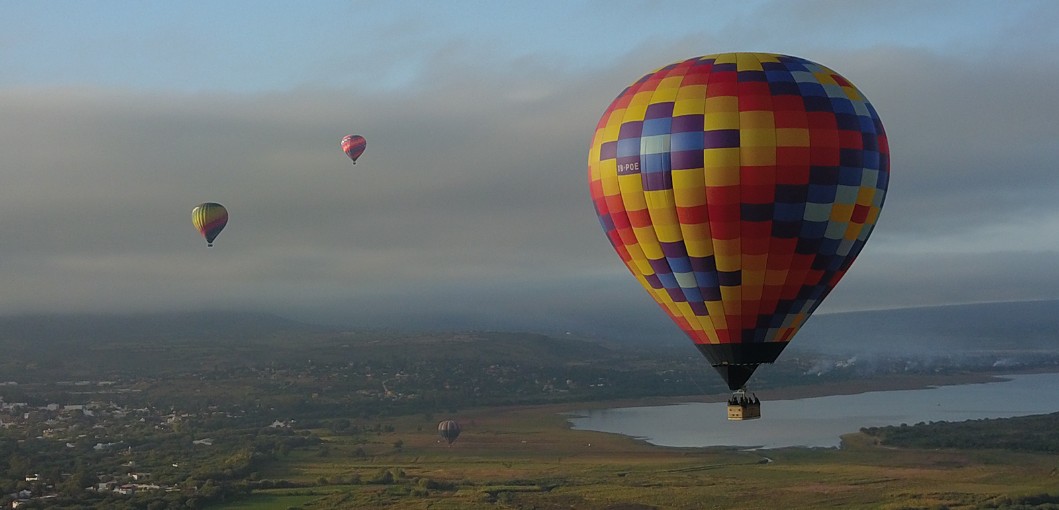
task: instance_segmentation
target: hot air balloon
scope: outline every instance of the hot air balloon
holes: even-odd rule
[[[746,383],[760,364],[772,363],[851,266],[876,224],[890,178],[888,141],[875,109],[853,84],[829,68],[798,57],[765,53],[723,53],[687,59],[648,73],[621,92],[603,114],[595,130],[588,157],[588,178],[594,207],[607,238],[632,274],[720,373],[732,391],[745,393]]]
[[[354,165],[366,148],[366,142],[365,138],[359,135],[350,134],[342,138],[341,143],[342,149],[351,160]]]
[[[440,421],[438,427],[438,431],[440,436],[447,441],[447,444],[451,445],[457,438],[460,435],[461,429],[460,425],[456,421],[450,420]]]
[[[228,213],[225,207],[220,204],[211,202],[207,202],[194,207],[192,213],[192,221],[194,226],[203,236],[206,240],[210,248],[214,240],[225,227],[228,220]]]

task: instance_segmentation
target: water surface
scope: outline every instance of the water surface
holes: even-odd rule
[[[574,429],[610,432],[641,438],[652,444],[675,447],[732,446],[768,448],[796,446],[819,447],[838,447],[842,434],[858,431],[862,427],[908,424],[936,421],[963,421],[971,419],[999,418],[1059,412],[1059,373],[1010,375],[997,382],[934,387],[925,389],[884,391],[789,400],[762,401],[762,419],[738,422],[727,420],[726,403],[693,403],[659,406],[576,411],[570,421]]]

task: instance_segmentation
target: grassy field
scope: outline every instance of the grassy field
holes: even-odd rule
[[[872,438],[859,434],[847,436],[843,449],[793,448],[752,452],[718,448],[662,448],[617,435],[569,429],[560,413],[575,407],[543,406],[483,410],[459,414],[465,431],[451,447],[436,438],[436,420],[418,416],[393,419],[394,431],[370,436],[337,436],[321,430],[326,447],[296,451],[259,474],[259,478],[304,483],[304,488],[257,490],[251,500],[211,508],[215,510],[362,508],[411,509],[490,509],[501,508],[637,510],[641,509],[760,508],[823,508],[922,509],[996,508],[1059,488],[1059,460],[1053,456],[994,451],[929,451],[886,448],[875,444]]]

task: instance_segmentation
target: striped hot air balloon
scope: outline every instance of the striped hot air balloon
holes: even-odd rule
[[[453,420],[446,420],[439,423],[438,430],[440,436],[447,441],[447,444],[451,445],[456,440],[460,434],[461,430],[460,424]]]
[[[355,166],[357,159],[364,153],[366,146],[366,142],[365,138],[359,135],[350,134],[342,138],[341,143],[341,148],[350,159]]]
[[[192,221],[194,226],[206,240],[209,247],[212,247],[214,240],[225,227],[228,221],[228,213],[225,207],[220,204],[212,202],[206,202],[194,207],[192,213]]]

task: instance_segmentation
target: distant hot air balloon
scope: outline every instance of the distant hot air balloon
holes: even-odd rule
[[[438,428],[439,435],[450,445],[455,441],[460,434],[461,428],[457,422],[452,420],[446,420],[439,423]]]
[[[192,220],[195,227],[203,236],[211,248],[214,240],[225,227],[228,220],[228,213],[225,207],[220,204],[211,202],[207,202],[194,207],[192,213]]]
[[[342,149],[355,165],[357,160],[364,151],[366,147],[366,142],[365,138],[359,135],[350,134],[342,138],[341,143]]]
[[[625,265],[723,377],[732,391],[742,390],[759,364],[774,362],[798,330],[848,270],[876,225],[889,180],[889,151],[884,128],[874,108],[854,85],[831,69],[797,57],[763,53],[726,53],[697,57],[662,67],[631,84],[610,104],[599,121],[589,151],[588,170],[591,198],[604,231]]]

